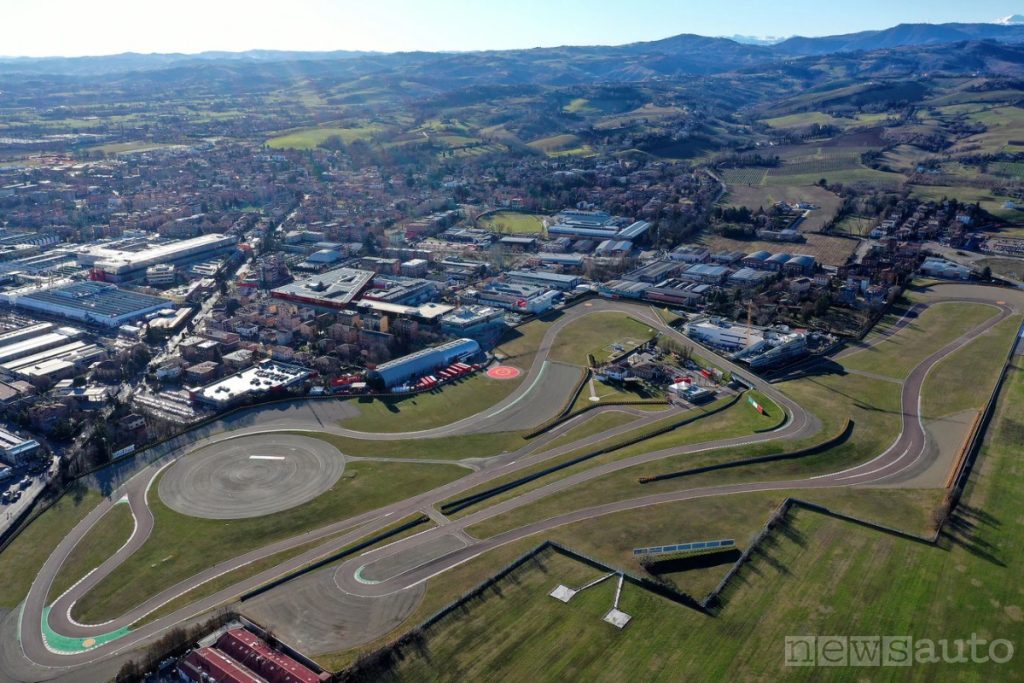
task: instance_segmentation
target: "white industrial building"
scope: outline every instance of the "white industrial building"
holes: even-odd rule
[[[216,255],[233,251],[236,247],[237,238],[229,235],[211,234],[189,239],[144,246],[140,248],[119,248],[108,245],[86,245],[75,254],[79,265],[92,268],[97,278],[112,282],[125,282],[145,279],[149,267],[161,264],[180,266],[206,260]]]
[[[708,346],[732,352],[732,359],[746,363],[753,369],[761,369],[771,367],[802,356],[807,353],[806,333],[796,332],[785,326],[778,326],[768,328],[744,325],[716,317],[702,317],[689,321],[684,328],[684,333],[689,337]]]
[[[266,360],[253,367],[191,392],[193,400],[220,409],[243,402],[248,399],[277,392],[282,392],[303,382],[313,374],[311,370],[301,366]]]

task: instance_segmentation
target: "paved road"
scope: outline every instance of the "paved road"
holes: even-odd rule
[[[152,532],[153,520],[146,498],[156,474],[181,453],[260,429],[256,427],[210,437],[144,469],[93,510],[60,543],[39,572],[20,613],[20,657],[12,663],[11,647],[0,650],[0,671],[31,671],[33,680],[49,679],[62,672],[72,672],[77,680],[86,680],[91,665],[106,661],[177,624],[332,549],[340,548],[409,514],[433,509],[435,504],[507,474],[665,417],[658,413],[641,416],[633,422],[540,454],[536,451],[584,420],[577,418],[515,452],[489,459],[482,468],[456,481],[418,496],[258,549],[204,571],[163,592],[115,620],[101,625],[79,625],[70,618],[72,604],[140,547]],[[338,587],[354,596],[394,595],[489,549],[566,524],[620,511],[682,500],[755,491],[897,483],[914,475],[924,458],[926,439],[919,415],[920,389],[934,364],[1013,312],[1024,310],[1024,293],[959,285],[935,287],[926,297],[928,303],[952,300],[992,303],[998,300],[999,314],[919,363],[903,384],[902,409],[904,417],[901,433],[884,453],[858,467],[810,479],[752,482],[677,491],[602,504],[539,521],[485,540],[473,539],[464,529],[581,483],[622,469],[676,455],[774,440],[804,438],[820,432],[819,420],[772,386],[720,357],[716,364],[743,377],[786,409],[788,421],[774,432],[662,450],[596,466],[452,521],[431,511],[443,525],[340,564],[335,577]],[[54,602],[47,624],[58,633],[74,637],[90,637],[132,624],[168,601],[221,574],[274,553],[339,533],[337,537],[280,565],[135,630],[123,638],[84,653],[58,654],[47,647],[39,627],[50,585],[68,555],[100,517],[123,495],[136,517],[136,529],[126,546]],[[532,382],[541,376],[547,355],[559,330],[578,317],[607,310],[624,310],[666,334],[678,335],[648,309],[620,302],[597,301],[590,307],[576,306],[549,329],[522,385],[509,397],[483,414],[432,430],[395,435],[363,434],[338,428],[340,433],[377,439],[434,436],[474,431],[482,420],[494,420],[506,408],[529,394]],[[356,580],[356,571],[365,564],[388,558],[387,565],[404,569],[375,584]],[[429,545],[448,542],[453,537],[466,544],[438,555]],[[403,555],[428,560],[409,563]]]

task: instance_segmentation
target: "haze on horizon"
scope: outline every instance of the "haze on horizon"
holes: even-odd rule
[[[345,0],[292,0],[286,3],[236,0],[183,0],[142,3],[137,0],[51,0],[36,2],[3,0],[4,31],[0,31],[0,55],[25,57],[105,55],[127,52],[152,53],[187,53],[252,50],[464,51],[596,44],[609,45],[654,40],[686,32],[709,36],[818,36],[886,28],[901,23],[993,22],[1024,11],[1024,1],[977,0],[969,6],[947,0],[904,0],[896,4],[888,0],[868,0],[841,7],[825,7],[811,0],[790,0],[767,7],[757,0],[727,0],[732,12],[713,11],[708,4],[689,2],[667,7],[656,0],[635,0],[628,7],[620,2],[571,0],[554,3],[543,0],[524,0],[496,5],[468,0],[380,0],[374,3],[358,3]]]

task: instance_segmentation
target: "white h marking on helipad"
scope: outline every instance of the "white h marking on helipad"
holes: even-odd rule
[[[284,460],[287,459],[283,456],[268,456],[254,455],[250,455],[249,458],[259,460]]]

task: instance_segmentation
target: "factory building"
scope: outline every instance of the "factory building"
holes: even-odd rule
[[[281,393],[302,383],[313,374],[311,370],[301,366],[266,360],[253,367],[191,392],[191,396],[194,401],[208,405],[218,409],[223,409],[250,399],[274,393]]]
[[[19,466],[25,464],[28,459],[40,451],[41,446],[40,443],[34,440],[22,438],[4,429],[0,429],[0,459],[13,466]]]
[[[94,279],[109,282],[131,282],[145,279],[148,268],[162,264],[182,266],[208,260],[217,255],[233,252],[236,248],[237,238],[229,235],[211,234],[188,239],[158,244],[146,244],[139,248],[117,248],[109,245],[87,246],[76,254],[79,266],[91,267]]]
[[[498,282],[492,282],[478,289],[466,289],[463,294],[463,299],[477,304],[505,309],[519,313],[534,314],[539,314],[551,309],[562,296],[560,292],[546,288],[529,285]]]
[[[503,310],[498,308],[475,305],[470,305],[455,309],[441,317],[441,331],[448,335],[476,339],[495,339],[506,327]]]
[[[379,365],[368,373],[368,381],[389,389],[410,382],[439,369],[442,369],[455,363],[465,361],[479,355],[481,351],[479,343],[470,338],[463,338],[421,350]]]
[[[8,302],[20,308],[101,326],[115,328],[121,325],[141,318],[150,313],[174,306],[169,300],[154,296],[121,290],[113,284],[98,282],[79,282],[46,289],[29,290],[25,293],[11,292],[5,296]]]
[[[510,271],[507,278],[512,283],[529,285],[564,291],[570,291],[583,283],[583,278],[579,276],[545,272],[521,271]]]
[[[342,267],[319,274],[273,289],[271,293],[274,298],[312,307],[323,310],[343,310],[353,301],[359,298],[370,284],[376,274],[372,271]]]
[[[702,317],[686,323],[684,333],[689,337],[708,346],[733,352],[732,359],[748,364],[753,369],[766,369],[800,357],[807,354],[806,334],[792,331],[789,327],[781,326],[767,328],[743,325],[715,317]]]

